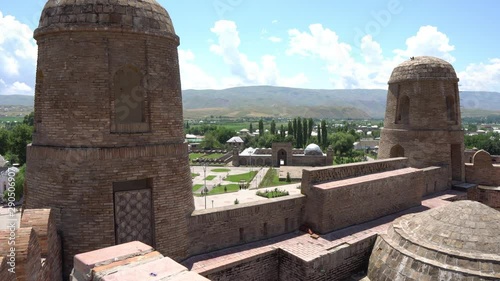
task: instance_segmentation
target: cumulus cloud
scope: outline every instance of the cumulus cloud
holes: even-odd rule
[[[494,58],[489,60],[485,63],[481,63],[471,64],[467,66],[465,70],[457,74],[460,79],[461,90],[480,91],[500,91],[500,58]]]
[[[9,15],[4,15],[0,10],[0,30],[3,30],[0,34],[0,77],[2,80],[0,94],[8,93],[13,94],[17,93],[24,94],[28,92],[32,92],[32,85],[34,82],[34,78],[37,54],[37,47],[35,42],[32,38],[33,31],[27,25],[20,22],[14,17]],[[17,81],[22,79],[25,81]]]
[[[241,42],[236,23],[232,21],[221,20],[216,22],[211,31],[217,36],[218,40],[216,44],[212,44],[210,48],[211,52],[222,57],[223,61],[229,68],[232,77],[224,79],[225,83],[229,83],[231,86],[254,85],[268,85],[291,86],[299,86],[307,81],[307,77],[302,72],[292,77],[284,77],[282,76],[276,63],[276,57],[271,55],[263,55],[259,62],[251,60],[247,55],[239,50]]]
[[[384,57],[380,44],[373,39],[371,35],[366,35],[362,38],[359,48],[353,48],[350,44],[341,41],[336,32],[319,24],[312,24],[307,31],[300,31],[294,28],[288,31],[290,39],[287,54],[315,58],[322,60],[330,76],[330,82],[334,88],[386,88],[387,80],[395,66],[412,56],[427,55],[439,57],[451,62],[456,59],[449,53],[455,49],[449,42],[449,38],[435,27],[429,26],[422,26],[417,33],[406,41],[406,49],[395,49],[392,56]]]
[[[274,36],[270,36],[269,38],[268,36],[268,40],[274,43],[278,43],[282,42],[282,38]]]
[[[179,58],[180,70],[182,82],[182,88],[187,89],[214,89],[218,88],[216,79],[207,73],[205,71],[195,64],[195,57],[194,53],[190,50],[179,50]]]

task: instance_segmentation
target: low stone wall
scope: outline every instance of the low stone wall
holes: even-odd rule
[[[449,177],[448,169],[445,167],[430,167],[422,169],[423,173],[424,181],[424,187],[422,196],[430,195],[431,194],[449,189],[451,187],[451,183]]]
[[[406,168],[397,170],[379,173],[311,186],[306,202],[305,223],[315,231],[321,233],[325,233],[345,227],[365,222],[412,207],[420,205],[424,187],[423,171],[413,168]]]
[[[11,244],[9,239],[12,235],[10,230],[0,231],[0,280],[25,280],[48,281],[62,281],[61,248],[60,238],[57,233],[54,219],[51,210],[46,209],[29,210],[24,210],[21,220],[20,228],[15,231],[14,240],[15,244]],[[9,272],[13,264],[10,263],[11,247],[13,247],[15,252],[15,273]]]
[[[324,168],[319,168],[305,169],[303,173],[302,187],[318,183],[339,180],[371,174],[399,169],[408,167],[408,158],[391,158],[393,159],[380,160],[369,162],[357,163],[326,167]]]
[[[467,199],[479,202],[484,204],[499,211],[500,211],[500,187],[477,186],[473,188],[467,190]]]
[[[465,174],[466,182],[489,186],[500,186],[500,165],[494,165],[492,158],[486,151],[480,150],[473,155],[472,164],[468,163],[465,164]]]
[[[192,256],[254,241],[256,241],[291,232],[298,229],[302,222],[302,216],[304,200],[304,195],[294,195],[277,198],[219,208],[194,211],[189,221],[190,237],[190,255]]]

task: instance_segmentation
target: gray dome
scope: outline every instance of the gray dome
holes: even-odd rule
[[[49,0],[46,4],[42,12],[38,29],[35,32],[35,37],[41,33],[63,31],[70,31],[82,29],[87,30],[97,30],[101,29],[110,30],[114,29],[122,31],[128,31],[145,33],[163,36],[172,36],[176,37],[172,22],[168,13],[163,7],[154,0],[117,0],[113,1],[103,0],[84,1],[66,0]]]
[[[395,83],[405,81],[428,80],[451,80],[458,81],[456,73],[452,65],[446,61],[435,57],[425,56],[418,57],[415,57],[398,65],[393,71],[389,81],[389,83]]]
[[[310,144],[305,148],[304,153],[306,155],[316,155],[323,156],[323,153],[321,149],[318,145],[314,144]]]

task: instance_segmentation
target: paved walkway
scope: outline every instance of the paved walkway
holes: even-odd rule
[[[421,206],[412,208],[365,223],[349,227],[323,235],[317,240],[312,239],[309,234],[298,231],[273,238],[217,251],[210,253],[193,257],[182,263],[191,270],[199,273],[218,268],[222,265],[238,262],[249,257],[272,252],[279,248],[285,250],[306,261],[310,261],[327,254],[334,248],[343,244],[351,244],[377,234],[386,232],[390,224],[397,218],[403,215],[421,212],[430,209],[446,205],[451,203],[448,199],[463,195],[466,193],[450,190],[449,191],[432,195],[423,199]]]
[[[0,207],[0,230],[5,230],[9,228],[9,225],[12,219],[9,214],[9,208],[1,206]],[[16,208],[17,212],[15,214],[15,218],[17,222],[16,228],[19,228],[20,222],[20,215],[21,217],[20,207]]]

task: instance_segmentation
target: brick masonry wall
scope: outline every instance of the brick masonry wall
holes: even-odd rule
[[[467,199],[480,202],[490,207],[500,211],[500,187],[489,187],[479,186],[474,188],[468,189],[467,194]]]
[[[303,174],[302,187],[306,192],[310,186],[317,183],[340,180],[347,178],[356,177],[381,172],[394,170],[407,167],[408,159],[404,158],[398,158],[400,159],[379,160],[371,162],[357,163],[341,165],[331,167],[319,168],[304,169]]]
[[[430,195],[431,194],[449,189],[451,185],[450,179],[448,173],[448,169],[445,167],[430,167],[422,169],[424,174],[423,179],[424,177],[424,187],[422,196]]]
[[[5,281],[15,281],[15,274],[13,274],[10,272],[9,271],[10,267],[7,263],[7,258],[5,257],[0,257],[0,280]],[[4,234],[0,232],[0,235]]]
[[[190,252],[191,256],[250,242],[272,237],[297,230],[302,222],[302,218],[304,195],[297,195],[271,199],[253,203],[249,203],[220,208],[194,211],[189,221]]]
[[[423,171],[412,168],[407,168],[398,170],[370,175],[348,180],[317,185],[312,187],[306,199],[305,223],[318,233],[327,233],[334,230],[361,223],[409,208],[420,205],[424,184]]]
[[[278,257],[278,250],[261,255],[253,256],[235,264],[230,264],[208,272],[200,273],[205,277],[213,281],[232,281],[236,280],[255,281],[267,281],[288,280],[279,278],[280,269],[279,271],[280,261]]]
[[[27,192],[26,208],[52,208],[57,225],[62,237],[65,277],[69,274],[75,254],[115,245],[115,229],[113,195],[113,183],[143,179],[151,179],[154,214],[155,247],[165,255],[178,260],[188,257],[188,217],[194,209],[194,201],[192,195],[191,177],[188,163],[187,144],[138,147],[77,149],[33,146],[28,147]]]
[[[481,185],[492,186],[500,186],[500,165],[493,165],[491,156],[485,151],[482,150],[475,153],[473,157],[473,164],[467,163],[465,165],[465,173],[467,182]]]
[[[58,236],[54,218],[50,209],[29,209],[24,211],[21,220],[21,227],[31,227],[35,230],[40,246],[41,254],[41,258],[45,259],[42,268],[41,276],[40,280],[47,281],[58,281],[62,280],[62,261],[61,259],[62,253],[60,237]]]

